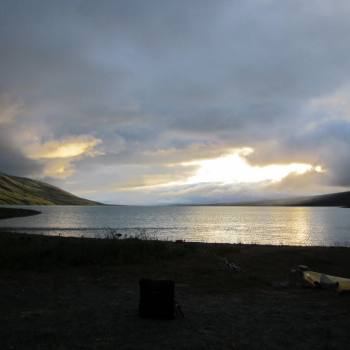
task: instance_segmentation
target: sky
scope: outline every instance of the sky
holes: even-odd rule
[[[25,0],[0,0],[0,172],[39,179],[53,184],[80,196],[108,203],[125,204],[153,204],[231,202],[342,191],[350,188],[350,3],[346,0],[331,1],[321,0],[146,0]]]

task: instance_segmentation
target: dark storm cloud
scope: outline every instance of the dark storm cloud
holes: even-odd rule
[[[341,123],[336,111],[309,111],[310,101],[324,98],[349,85],[350,43],[347,39],[350,28],[350,4],[340,0],[336,4],[319,0],[309,1],[273,1],[267,0],[245,1],[184,1],[139,0],[101,1],[84,0],[34,1],[3,0],[0,11],[0,97],[6,94],[20,99],[24,107],[22,114],[11,123],[37,129],[37,137],[41,143],[83,135],[90,135],[101,140],[102,156],[86,159],[77,159],[76,171],[79,178],[79,165],[100,175],[103,167],[116,167],[122,164],[183,161],[205,156],[205,147],[199,152],[189,152],[196,145],[207,145],[208,156],[216,154],[212,149],[223,150],[230,147],[252,146],[257,150],[250,158],[252,162],[315,161],[330,169],[329,182],[338,185],[349,185],[348,176],[350,161],[347,155],[349,120],[343,117]],[[23,144],[14,140],[2,139],[1,158],[10,160],[11,151],[23,156]],[[331,114],[333,122],[320,124],[320,118],[327,119]],[[133,172],[124,174],[121,178],[131,176]]]
[[[311,130],[289,140],[288,141],[287,145],[300,153],[302,152],[316,157],[318,162],[323,162],[327,168],[329,180],[334,185],[339,186],[350,187],[350,159],[349,155],[350,145],[350,123],[347,121],[343,121],[335,120],[322,123]]]
[[[19,150],[14,141],[9,138],[8,134],[0,130],[0,166],[1,172],[8,174],[13,174],[21,176],[38,176],[42,170],[42,166],[37,162],[28,158]]]

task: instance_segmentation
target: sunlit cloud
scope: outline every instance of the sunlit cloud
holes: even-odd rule
[[[322,166],[318,165],[314,167],[314,170],[319,173],[325,173],[326,171]]]
[[[248,183],[259,183],[268,181],[273,182],[277,182],[291,174],[302,175],[313,170],[318,172],[322,172],[322,167],[318,166],[314,167],[313,165],[305,163],[273,164],[262,166],[255,166],[250,164],[245,157],[254,152],[252,148],[245,148],[234,151],[234,153],[214,159],[194,161],[183,165],[199,165],[195,175],[186,180],[186,184],[211,183],[231,184]]]
[[[231,153],[210,159],[202,159],[179,163],[174,165],[174,175],[152,175],[131,181],[126,184],[122,189],[127,191],[155,188],[175,188],[181,186],[186,186],[206,184],[229,185],[256,184],[265,184],[279,182],[291,175],[299,176],[314,172],[321,173],[326,171],[319,165],[315,166],[307,163],[296,162],[283,164],[270,164],[262,166],[251,165],[246,158],[255,151],[249,147],[242,147],[244,148],[232,149]],[[192,171],[185,171],[188,167]]]
[[[35,159],[46,159],[69,158],[76,157],[84,154],[85,155],[93,156],[97,154],[96,150],[93,149],[102,141],[90,136],[78,136],[62,140],[54,140],[41,144],[33,145],[30,152],[30,156]]]
[[[45,165],[43,172],[43,176],[48,177],[59,179],[65,179],[73,175],[74,173],[74,167],[71,160],[69,159],[57,159],[55,160],[49,160]]]
[[[93,157],[104,153],[95,149],[102,141],[89,135],[81,135],[58,140],[53,140],[43,143],[40,142],[38,138],[32,138],[32,142],[29,142],[26,148],[27,155],[31,158],[40,162],[43,164],[43,176],[61,179],[65,179],[73,175],[75,171],[74,162],[85,157]]]

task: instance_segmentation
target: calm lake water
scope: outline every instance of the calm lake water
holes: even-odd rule
[[[18,231],[50,235],[96,237],[104,237],[109,229],[113,229],[118,233],[131,236],[145,233],[152,237],[171,240],[182,239],[190,241],[239,243],[277,244],[292,245],[325,245],[329,246],[340,245],[350,246],[350,209],[338,208],[270,207],[196,207],[189,206],[165,207],[138,207],[98,206],[94,207],[78,206],[26,206],[30,208],[38,210],[43,214],[30,217],[0,220],[0,229],[5,230]]]

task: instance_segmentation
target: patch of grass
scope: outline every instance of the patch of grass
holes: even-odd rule
[[[100,267],[126,273],[133,280],[141,277],[171,279],[183,284],[189,285],[199,292],[214,293],[230,293],[241,290],[266,289],[273,288],[272,283],[277,282],[288,281],[290,274],[290,270],[300,264],[309,265],[313,270],[335,275],[350,277],[350,249],[337,247],[303,247],[215,244],[161,241],[136,237],[99,239],[54,237],[23,234],[0,233],[0,269],[14,272],[22,270],[41,271],[52,271],[58,269],[64,269],[87,268],[92,270]],[[240,273],[228,269],[225,261],[231,262],[240,267]]]
[[[41,268],[62,267],[92,265],[117,265],[151,263],[156,263],[160,261],[170,260],[183,257],[190,253],[193,253],[194,249],[189,246],[168,242],[137,238],[117,239],[113,238],[99,239],[52,237],[24,234],[0,233],[0,268]]]

